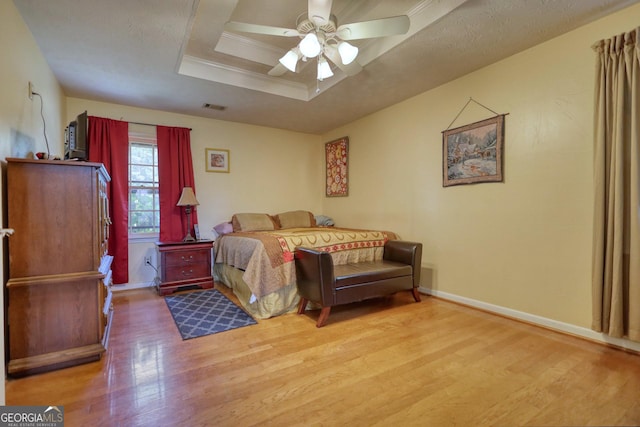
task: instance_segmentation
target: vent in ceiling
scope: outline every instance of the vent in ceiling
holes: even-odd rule
[[[202,108],[207,109],[209,109],[219,111],[224,111],[227,107],[219,105],[207,103],[203,104]]]

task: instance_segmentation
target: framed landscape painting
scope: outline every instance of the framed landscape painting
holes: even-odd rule
[[[326,196],[331,197],[348,196],[348,148],[349,142],[348,137],[344,137],[337,140],[329,142],[325,144],[326,167]]]
[[[443,132],[443,187],[463,184],[489,182],[503,182],[502,160],[503,156],[504,124],[504,114],[495,117]]]
[[[205,152],[206,172],[223,172],[227,173],[231,170],[229,168],[230,158],[230,154],[229,150],[223,149],[212,149],[206,148]]]

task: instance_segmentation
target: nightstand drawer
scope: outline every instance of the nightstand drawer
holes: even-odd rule
[[[211,276],[211,272],[206,264],[196,264],[198,265],[182,266],[168,266],[165,271],[164,281],[172,282],[177,281],[186,280]]]
[[[206,249],[204,250],[178,251],[172,252],[168,252],[164,258],[166,263],[167,269],[175,266],[187,266],[208,263],[211,256],[211,251]]]

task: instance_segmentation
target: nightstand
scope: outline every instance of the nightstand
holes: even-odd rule
[[[156,245],[159,253],[160,267],[159,276],[156,280],[156,286],[159,295],[163,296],[174,292],[180,288],[197,286],[203,289],[213,288],[214,284],[212,275],[211,262],[213,242],[206,240],[191,242],[157,242]]]

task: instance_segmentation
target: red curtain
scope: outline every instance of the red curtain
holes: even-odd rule
[[[114,284],[123,284],[128,282],[128,136],[128,122],[114,120],[90,116],[88,122],[89,161],[103,163],[112,180],[107,186],[109,201],[109,214],[112,221],[109,242],[109,253],[114,257],[112,268]]]
[[[158,150],[160,221],[160,242],[182,241],[186,234],[187,222],[185,211],[182,207],[176,206],[182,192],[183,187],[192,187],[195,194],[195,186],[190,141],[190,129],[186,128],[157,126],[157,140]],[[192,208],[191,225],[197,224],[197,214]]]

